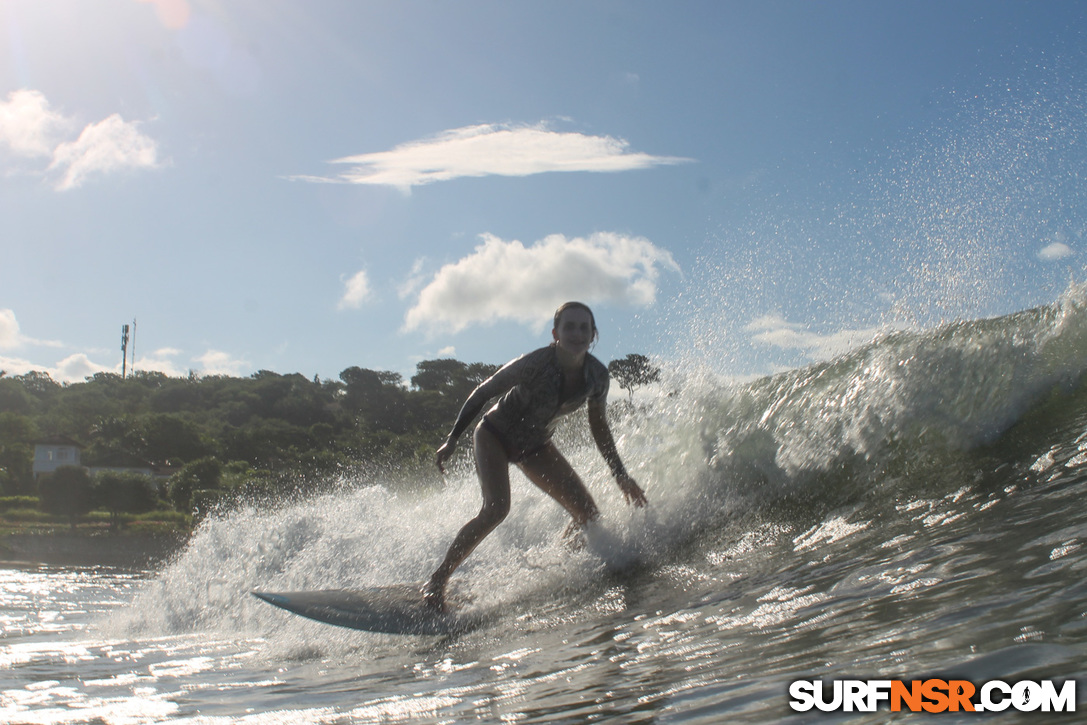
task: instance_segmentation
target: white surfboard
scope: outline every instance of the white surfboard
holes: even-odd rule
[[[254,596],[273,605],[302,616],[334,625],[367,631],[392,634],[438,635],[464,632],[479,626],[483,620],[482,613],[467,613],[463,611],[464,602],[451,598],[447,600],[447,612],[438,612],[425,605],[420,593],[421,585],[400,584],[356,590],[334,589],[275,593],[253,591]]]

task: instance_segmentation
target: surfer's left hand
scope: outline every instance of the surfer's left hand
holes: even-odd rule
[[[445,472],[444,464],[452,455],[455,449],[455,443],[448,440],[436,451],[436,463],[439,470],[444,476]]]
[[[616,477],[617,482],[627,502],[639,507],[645,507],[648,502],[644,492],[634,480],[633,478],[626,474],[622,474]]]

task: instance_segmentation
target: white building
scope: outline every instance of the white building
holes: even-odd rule
[[[61,466],[80,466],[80,460],[81,446],[73,440],[59,436],[42,440],[35,443],[34,456],[32,467],[32,472],[35,479],[43,475],[52,473]]]

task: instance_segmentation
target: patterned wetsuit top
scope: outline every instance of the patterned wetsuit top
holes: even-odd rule
[[[504,443],[517,450],[528,451],[538,448],[550,441],[559,418],[575,411],[589,400],[604,402],[610,385],[607,368],[594,356],[586,353],[584,365],[584,386],[570,398],[561,400],[563,375],[554,346],[548,346],[519,357],[504,366],[475,389],[461,409],[451,435],[455,441],[490,399],[502,396],[486,414],[487,421],[501,431]]]

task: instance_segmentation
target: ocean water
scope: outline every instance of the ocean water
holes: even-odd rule
[[[1015,314],[884,336],[835,360],[752,381],[731,383],[699,369],[676,371],[632,407],[613,404],[612,417],[624,457],[652,501],[644,511],[626,507],[581,424],[563,431],[561,445],[584,476],[605,514],[583,550],[573,552],[561,542],[564,514],[516,473],[512,514],[460,569],[454,583],[486,621],[474,631],[450,637],[376,635],[310,622],[255,600],[248,591],[364,586],[424,579],[479,503],[478,483],[463,459],[442,488],[345,479],[333,494],[210,516],[179,555],[155,570],[25,567],[0,570],[0,721],[7,723],[85,723],[646,722],[886,722],[919,716],[889,712],[794,712],[788,705],[793,680],[958,678],[972,681],[1077,680],[1077,706],[1087,691],[1087,286],[1073,286],[1051,304]],[[1047,716],[1010,709],[998,714],[951,713],[927,716],[940,721],[1040,722]]]

